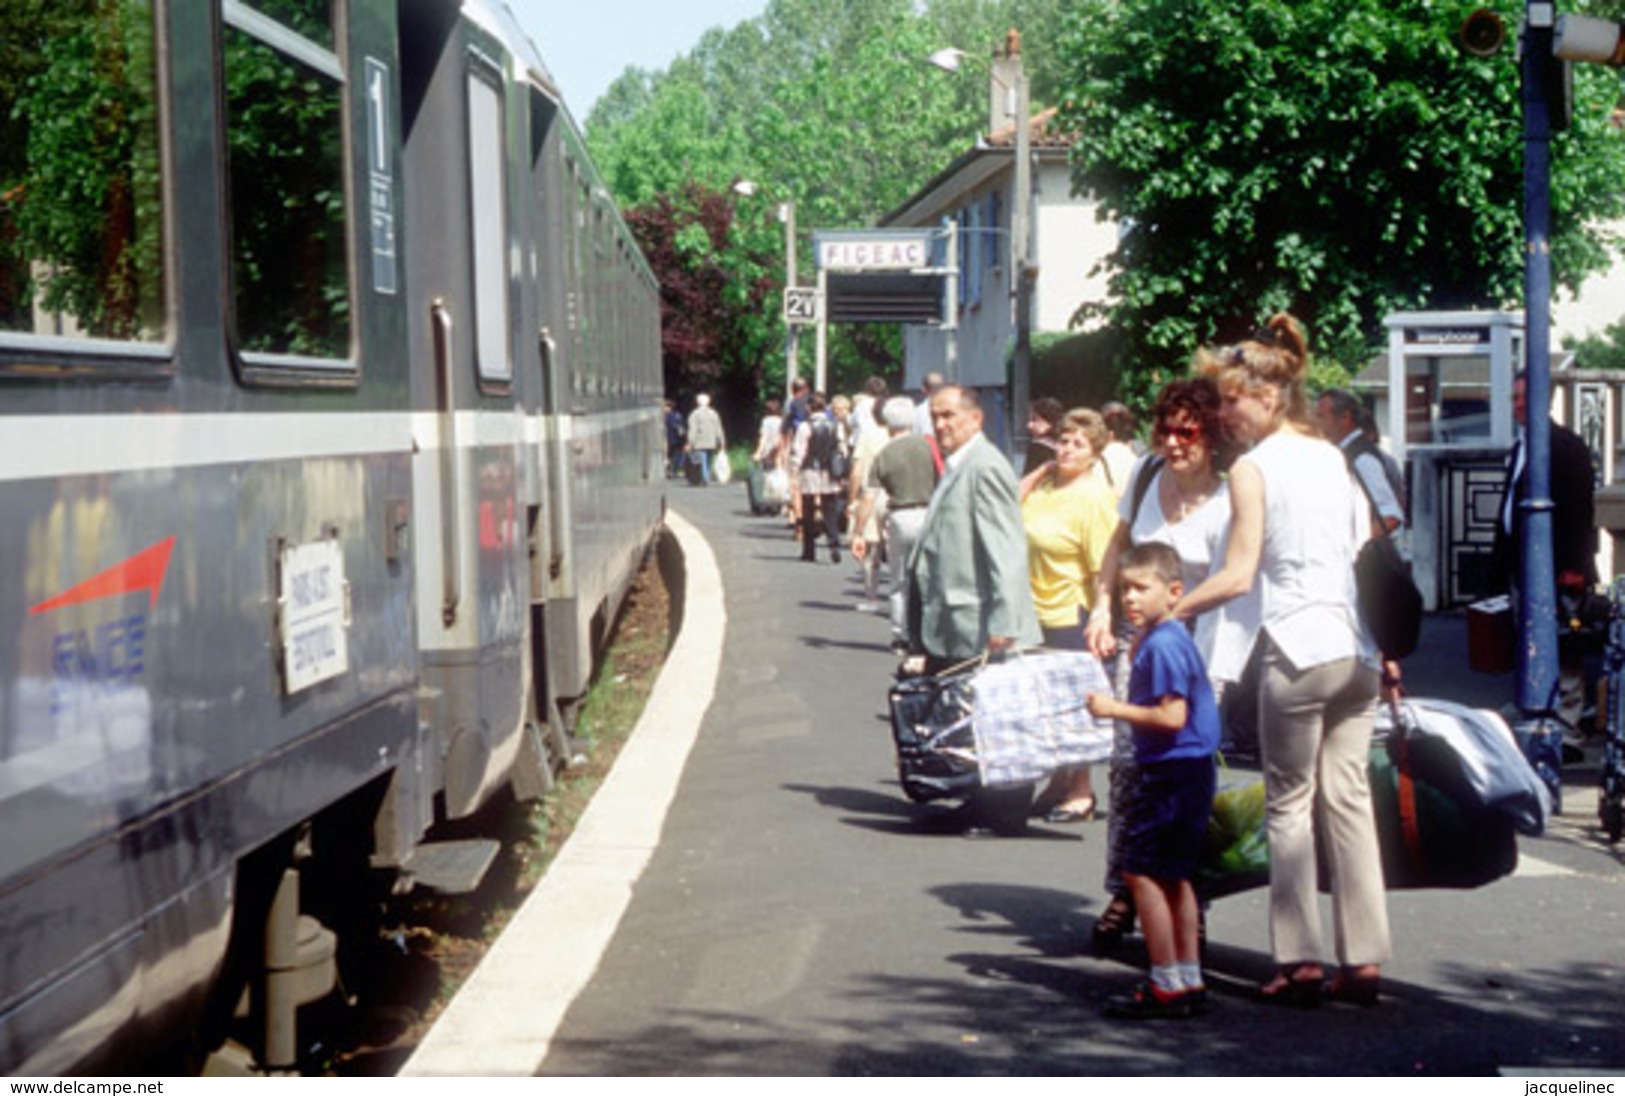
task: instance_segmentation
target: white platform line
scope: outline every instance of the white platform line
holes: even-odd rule
[[[1530,878],[1564,876],[1578,874],[1573,870],[1520,852],[1518,864],[1513,874],[1514,878],[1526,877]]]
[[[525,903],[400,1071],[400,1076],[533,1076],[547,1056],[554,1034],[575,997],[592,977],[628,905],[634,887],[656,847],[684,765],[715,691],[726,621],[720,573],[708,543],[692,525],[668,511],[666,522],[681,547],[686,572],[682,626],[640,719],[611,770],[560,853]]]

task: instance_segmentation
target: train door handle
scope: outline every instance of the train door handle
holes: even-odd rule
[[[440,482],[442,561],[442,616],[444,625],[448,627],[455,623],[460,603],[461,553],[459,457],[452,346],[453,316],[444,298],[436,298],[431,305],[431,320],[436,373],[440,452]]]

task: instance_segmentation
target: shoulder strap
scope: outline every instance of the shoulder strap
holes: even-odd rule
[[[1129,523],[1130,529],[1135,522],[1146,494],[1165,461],[1162,456],[1153,456],[1146,459],[1140,466],[1134,478],[1132,489]]]
[[[1358,486],[1367,499],[1373,522],[1380,526],[1381,518],[1376,500],[1369,486],[1356,468],[1356,462],[1359,456],[1369,452],[1375,455],[1376,449],[1368,440],[1362,438],[1342,450],[1350,477]]]

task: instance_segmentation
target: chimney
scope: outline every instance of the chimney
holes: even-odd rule
[[[1016,116],[1016,89],[1022,64],[1020,53],[1020,34],[1012,27],[1007,33],[1003,46],[995,50],[994,57],[990,68],[991,74],[989,92],[989,135],[1008,131],[1013,133],[1018,120]]]

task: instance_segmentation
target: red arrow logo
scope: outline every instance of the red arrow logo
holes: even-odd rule
[[[171,536],[57,596],[37,604],[29,609],[29,615],[37,615],[74,605],[82,604],[144,590],[150,591],[150,606],[156,605],[176,538]]]

